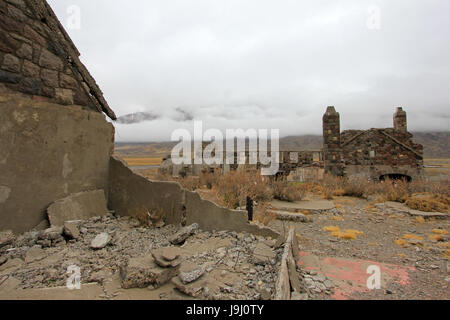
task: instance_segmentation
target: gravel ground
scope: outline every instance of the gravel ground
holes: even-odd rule
[[[355,198],[341,197],[334,200],[337,209],[323,214],[309,216],[313,221],[309,223],[293,223],[273,221],[270,226],[281,231],[289,225],[295,225],[302,250],[312,253],[320,257],[336,257],[369,260],[398,265],[415,267],[417,272],[410,272],[411,285],[405,286],[400,286],[393,283],[388,284],[387,289],[375,290],[368,293],[356,294],[354,298],[359,299],[450,299],[449,283],[450,279],[447,266],[448,256],[444,253],[449,250],[449,236],[444,234],[440,241],[430,240],[429,236],[434,235],[433,230],[440,229],[445,233],[450,230],[450,220],[428,219],[424,222],[406,214],[402,214],[383,205],[374,205],[365,200]],[[356,240],[344,240],[333,236],[323,228],[331,226],[338,227],[342,230],[351,229],[363,232]],[[404,245],[395,244],[395,241],[403,238],[405,234],[415,235],[423,239],[406,239]],[[318,295],[317,298],[328,299],[327,295]]]

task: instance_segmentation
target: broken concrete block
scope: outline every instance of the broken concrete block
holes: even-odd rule
[[[259,242],[254,250],[252,259],[254,264],[260,265],[264,265],[271,262],[272,260],[276,258],[276,255],[274,251],[268,246],[262,242]]]
[[[53,226],[63,226],[65,221],[83,220],[87,220],[90,218],[98,216],[103,216],[108,214],[108,208],[107,210],[105,195],[103,190],[97,190],[86,192],[78,193],[57,201],[50,205],[47,212],[50,223]]]
[[[179,267],[169,268],[162,268],[157,265],[151,255],[147,255],[141,257],[133,258],[129,260],[127,265],[120,268],[120,270],[122,281],[122,288],[126,289],[135,288],[145,288],[152,285],[156,288],[161,286],[166,283],[172,278],[177,276]]]
[[[11,230],[7,230],[7,231],[0,232],[0,248],[4,247],[4,246],[12,244],[15,239],[15,237],[12,231]]]
[[[175,244],[175,245],[183,243],[187,238],[195,233],[199,228],[198,224],[196,223],[195,223],[191,225],[181,229],[181,230],[170,238],[169,239],[170,243]]]
[[[30,263],[44,259],[46,256],[46,254],[44,250],[39,246],[34,246],[28,250],[25,256],[25,263]]]
[[[80,235],[80,232],[78,227],[76,223],[67,221],[67,222],[64,223],[64,235],[65,235],[69,238],[74,239],[78,239]]]
[[[32,229],[35,231],[42,231],[47,229],[51,227],[50,226],[49,222],[45,219],[43,220],[37,225]]]
[[[201,282],[197,281],[189,284],[185,284],[178,278],[180,277],[174,277],[171,282],[175,285],[176,289],[183,293],[187,295],[195,298],[199,296],[202,292],[206,282]]]
[[[111,238],[109,234],[107,233],[101,233],[94,238],[91,243],[91,248],[96,250],[101,249],[102,249],[108,245],[111,241]]]
[[[168,261],[173,261],[178,258],[180,257],[181,253],[180,249],[176,247],[166,247],[165,249],[164,247],[161,253],[161,254],[164,259]]]
[[[15,258],[13,259],[9,259],[7,262],[0,266],[0,272],[7,270],[10,271],[16,270],[20,268],[24,263],[23,259]]]
[[[180,265],[182,261],[181,256],[180,258],[181,253],[180,249],[175,247],[170,247],[168,248],[163,248],[157,249],[152,251],[152,255],[155,260],[156,264],[157,264],[161,267],[167,268],[168,267],[176,267]]]
[[[21,281],[15,278],[10,276],[4,282],[0,283],[0,290],[2,291],[6,291],[13,290],[20,286],[21,282]]]
[[[185,261],[181,264],[180,268],[179,277],[183,284],[188,284],[193,282],[199,279],[205,272],[205,270],[201,267],[196,264],[189,261]]]
[[[39,234],[39,239],[44,240],[56,240],[62,237],[63,229],[62,225],[61,227],[55,226],[57,227],[52,227],[45,230]]]

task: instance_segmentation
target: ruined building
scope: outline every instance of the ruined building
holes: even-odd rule
[[[79,58],[80,54],[46,0],[0,0],[0,230],[11,230],[15,233],[22,233],[35,227],[58,226],[69,220],[80,220],[107,214],[108,210],[118,215],[149,219],[155,224],[187,224],[198,223],[203,230],[232,230],[274,235],[272,231],[248,223],[246,211],[231,211],[201,199],[198,194],[184,190],[178,183],[150,181],[132,172],[122,160],[113,156],[114,144],[114,126],[105,118],[116,119],[97,84]]]
[[[324,159],[324,165],[325,171],[338,176],[363,177],[375,180],[383,180],[387,178],[403,178],[409,180],[420,178],[423,173],[423,146],[413,142],[412,135],[407,130],[407,114],[402,108],[398,108],[393,119],[393,128],[362,130],[352,130],[340,131],[340,116],[334,107],[329,107],[323,117]]]

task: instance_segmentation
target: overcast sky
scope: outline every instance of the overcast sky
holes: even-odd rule
[[[403,106],[408,113],[410,131],[448,131],[450,121],[450,0],[344,0],[269,0],[48,0],[81,52],[81,58],[97,81],[111,107],[118,116],[139,112],[149,112],[157,119],[133,125],[116,124],[117,141],[168,141],[174,128],[194,129],[192,119],[204,121],[205,128],[255,128],[280,129],[282,135],[322,134],[321,118],[328,105],[334,105],[341,115],[341,129],[358,129],[392,126],[392,117],[396,106]],[[80,28],[67,28],[77,21],[73,5],[80,9]]]

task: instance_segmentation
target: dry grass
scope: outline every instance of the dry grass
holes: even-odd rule
[[[155,158],[137,157],[135,158],[127,157],[123,160],[130,166],[145,166],[160,165],[162,162],[162,158]]]
[[[257,201],[269,201],[273,198],[273,193],[271,188],[269,179],[260,175],[259,173],[244,170],[244,168],[236,171],[232,171],[219,177],[214,188],[223,199],[224,203],[230,208],[235,209],[235,208],[245,206],[247,196]]]
[[[335,226],[328,226],[323,228],[325,231],[330,232],[331,236],[347,240],[356,240],[358,236],[362,236],[363,232],[357,230],[351,229],[347,229],[343,231],[341,231],[339,227]]]
[[[407,198],[405,204],[412,209],[428,212],[439,212],[450,213],[450,199],[447,195],[426,193],[421,193],[419,194],[414,194]]]
[[[283,201],[293,202],[303,200],[306,194],[306,190],[300,184],[292,183],[283,180],[280,180],[272,182],[271,186],[274,198]]]

